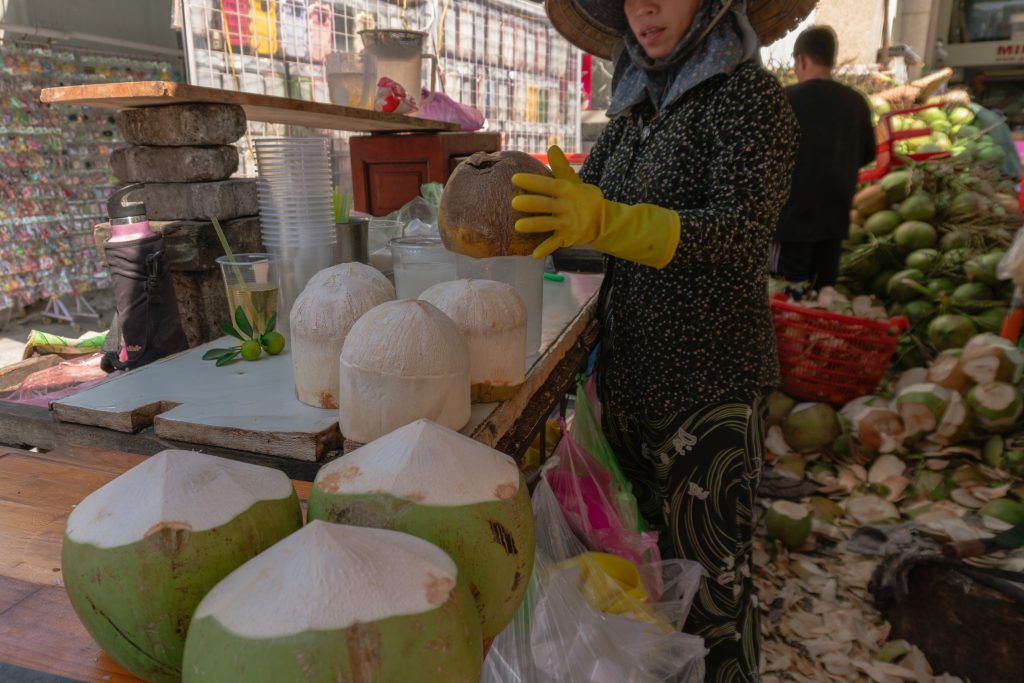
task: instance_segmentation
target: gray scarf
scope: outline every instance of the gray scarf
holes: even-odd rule
[[[684,93],[715,75],[732,73],[735,68],[755,55],[759,45],[757,36],[747,17],[745,0],[703,0],[687,32],[669,55],[655,60],[649,59],[628,27],[613,54],[614,68],[612,83],[613,94],[607,113],[610,118],[628,114],[634,106],[649,100],[659,113],[670,106]],[[733,5],[704,37],[705,32],[728,2]]]

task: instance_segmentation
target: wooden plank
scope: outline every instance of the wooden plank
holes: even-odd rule
[[[80,85],[42,89],[41,102],[56,104],[81,105],[105,108],[131,108],[172,104],[198,103],[236,104],[244,108],[248,120],[325,129],[367,132],[458,131],[457,124],[350,107],[271,96],[210,88],[164,81],[140,81],[136,82]]]
[[[43,587],[0,614],[0,661],[27,669],[66,677],[78,681],[103,681],[109,683],[136,683],[141,680],[128,673],[104,652],[88,633],[75,614],[63,587]]]
[[[195,445],[161,438],[156,435],[152,426],[133,434],[114,431],[103,428],[56,421],[47,408],[0,401],[0,445],[48,450],[57,449],[65,445],[90,446],[123,451],[141,455],[151,455],[170,448],[201,451],[210,454],[278,469],[284,472],[292,479],[311,481],[322,465],[340,454],[340,450],[327,452],[321,461],[306,461],[248,452],[208,445],[200,447]]]
[[[0,614],[6,611],[40,589],[38,585],[0,575]]]
[[[56,418],[61,421],[103,427],[117,431],[133,432],[152,424],[157,437],[201,446],[208,445],[317,462],[342,445],[336,411],[309,407],[295,399],[290,351],[252,363],[240,361],[221,369],[201,358],[208,349],[231,344],[224,338],[178,354],[109,380],[54,403],[52,407]]]

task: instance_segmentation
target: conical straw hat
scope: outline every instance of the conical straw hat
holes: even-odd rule
[[[571,43],[588,53],[607,59],[611,58],[614,45],[628,28],[623,9],[623,0],[545,0],[545,6],[549,19],[556,30]],[[794,28],[807,17],[817,4],[817,0],[749,0],[748,16],[763,45],[771,44]]]

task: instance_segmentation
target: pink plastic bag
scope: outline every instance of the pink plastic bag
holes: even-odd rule
[[[484,117],[480,111],[473,107],[458,103],[443,93],[435,93],[433,99],[429,101],[430,91],[424,88],[421,93],[424,104],[420,106],[418,116],[427,119],[455,123],[459,125],[461,131],[468,132],[481,129],[484,124]]]
[[[657,532],[639,532],[625,524],[620,515],[616,503],[619,492],[610,473],[603,466],[572,439],[563,419],[559,421],[564,434],[555,451],[555,458],[543,474],[554,493],[571,528],[590,549],[615,554],[629,560],[638,566],[659,562],[661,558],[657,543]],[[646,575],[643,580],[650,594],[656,596],[661,594],[660,578]]]

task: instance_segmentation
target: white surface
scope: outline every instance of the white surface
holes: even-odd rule
[[[285,637],[309,631],[347,628],[356,623],[369,624],[391,617],[426,613],[437,608],[448,600],[457,580],[457,567],[443,550],[417,537],[395,531],[349,526],[314,520],[228,575],[199,604],[193,620],[212,616],[228,630],[239,636],[253,638]]]
[[[67,533],[73,540],[106,548],[117,547],[137,542],[164,524],[186,526],[191,532],[200,532],[227,524],[258,502],[288,498],[295,492],[287,475],[278,470],[188,451],[166,450],[146,459],[88,496],[74,509],[68,519]]]
[[[229,339],[223,338],[114,378],[56,403],[100,412],[123,413],[135,408],[163,401],[182,404],[161,414],[156,424],[156,434],[161,437],[161,422],[171,421],[251,433],[269,440],[277,433],[316,434],[329,428],[338,421],[338,411],[313,408],[295,399],[290,349],[275,357],[265,356],[254,362],[238,361],[217,369],[212,362],[200,359],[209,348],[229,346]],[[602,274],[565,274],[565,282],[544,281],[544,312],[541,339],[542,352],[547,350],[600,287]],[[474,404],[470,421],[461,433],[469,434],[486,419],[498,404]],[[245,450],[243,442],[233,443],[221,432],[208,444]],[[527,375],[536,359],[527,361]]]
[[[509,456],[429,420],[419,420],[398,429],[335,460],[321,469],[316,478],[316,487],[331,494],[355,495],[383,493],[419,504],[439,507],[460,506],[510,499],[518,492],[520,479],[518,467]]]

